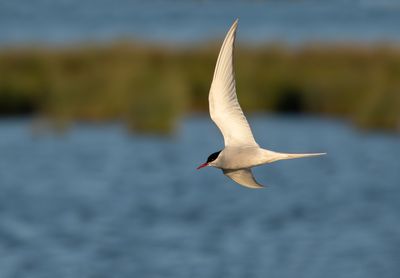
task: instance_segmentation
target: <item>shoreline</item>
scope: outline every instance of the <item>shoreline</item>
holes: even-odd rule
[[[121,119],[132,129],[145,132],[168,132],[173,129],[177,120],[188,112],[208,111],[207,97],[219,46],[218,42],[192,47],[175,47],[126,41],[101,44],[82,44],[71,46],[49,47],[34,47],[0,48],[0,116],[19,115],[43,115],[56,121],[67,122],[75,119],[99,121]],[[400,131],[400,45],[380,43],[372,45],[338,44],[310,44],[294,48],[290,46],[276,43],[255,46],[239,45],[235,52],[235,64],[238,97],[245,112],[302,113],[348,119],[360,127]]]

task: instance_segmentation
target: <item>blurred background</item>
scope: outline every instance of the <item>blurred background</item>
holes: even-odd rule
[[[400,277],[400,139],[400,2],[396,0],[283,1],[165,0],[152,1],[132,0],[56,0],[0,0],[0,277],[360,277]],[[219,48],[230,24],[240,17],[235,56],[238,98],[247,116],[259,144],[268,149],[287,152],[328,152],[324,157],[280,162],[256,168],[255,176],[267,189],[251,190],[239,186],[214,169],[194,170],[210,154],[223,148],[223,138],[208,116],[208,92]]]

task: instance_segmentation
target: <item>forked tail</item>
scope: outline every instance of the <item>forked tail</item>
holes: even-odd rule
[[[267,150],[264,149],[266,157],[268,157],[268,162],[272,162],[280,160],[292,159],[308,157],[325,155],[327,153],[307,153],[303,154],[297,153],[283,153],[275,152]]]
[[[314,153],[300,154],[284,153],[279,153],[283,156],[282,157],[281,159],[293,159],[306,157],[319,156],[327,154],[325,153]]]

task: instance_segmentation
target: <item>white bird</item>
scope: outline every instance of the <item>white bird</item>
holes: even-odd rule
[[[233,64],[233,52],[238,21],[237,19],[231,27],[226,36],[223,43],[218,57],[212,82],[209,94],[209,108],[211,118],[220,130],[224,138],[225,148],[210,155],[205,163],[201,164],[197,169],[209,166],[215,167],[221,169],[226,176],[243,186],[251,188],[262,188],[263,186],[256,181],[250,168],[280,160],[322,155],[326,153],[297,154],[281,153],[261,148],[256,142],[254,138],[250,127],[237,100]]]

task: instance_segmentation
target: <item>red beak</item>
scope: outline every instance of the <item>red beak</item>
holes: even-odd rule
[[[208,164],[207,162],[202,164],[196,168],[198,170],[209,165]]]

